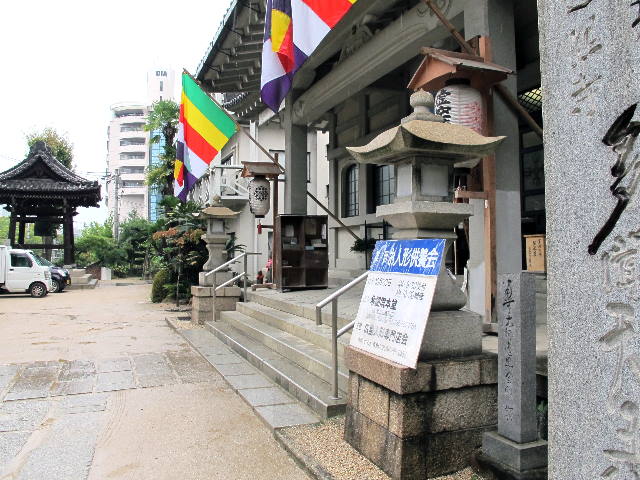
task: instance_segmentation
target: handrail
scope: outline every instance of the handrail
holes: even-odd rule
[[[346,285],[342,287],[327,297],[316,305],[316,312],[318,308],[322,308],[335,299],[338,298],[362,281],[368,276],[369,272],[367,271]],[[319,325],[321,323],[316,323]]]
[[[218,286],[214,289],[216,291],[229,285],[234,283],[236,281],[245,276],[246,276],[246,272],[242,272],[242,273],[222,284]]]
[[[336,400],[340,398],[338,384],[338,338],[353,328],[355,321],[350,323],[338,331],[337,322],[338,299],[345,293],[360,283],[368,277],[369,272],[367,271],[346,285],[342,287],[317,304],[316,307],[316,323],[318,326],[322,324],[322,308],[331,302],[332,306],[331,314],[332,348],[332,367],[333,371],[332,382],[333,394],[332,399]]]
[[[245,252],[240,255],[215,268],[204,275],[206,277],[213,274],[212,288],[213,298],[212,318],[215,323],[216,319],[216,313],[215,302],[216,292],[242,278],[244,278],[243,285],[243,301],[247,303],[247,270],[248,272],[247,260],[248,256],[255,255],[261,255],[261,253],[255,252]],[[239,261],[243,258],[244,268],[242,273],[218,286],[216,284],[216,273],[231,265]]]

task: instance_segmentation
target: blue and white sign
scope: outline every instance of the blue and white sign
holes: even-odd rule
[[[402,365],[416,368],[418,358],[445,249],[445,240],[439,239],[379,241],[373,253],[370,271],[362,297],[351,338],[351,346],[355,347]]]

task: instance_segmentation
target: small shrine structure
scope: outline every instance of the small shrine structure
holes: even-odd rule
[[[64,264],[71,264],[75,263],[74,246],[73,219],[78,207],[97,207],[101,198],[100,185],[95,181],[90,181],[77,175],[60,163],[53,155],[51,149],[41,140],[32,146],[26,159],[10,169],[0,173],[0,203],[10,214],[9,240],[12,247],[31,249],[57,249],[64,248]],[[25,244],[25,230],[28,223],[36,223],[36,234],[43,236],[55,230],[59,225],[63,225],[63,245],[41,244]],[[18,233],[16,240],[16,226]]]

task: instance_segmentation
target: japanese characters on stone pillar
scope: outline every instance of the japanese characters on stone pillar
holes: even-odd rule
[[[498,431],[485,433],[483,437],[483,453],[487,462],[495,470],[501,472],[515,472],[517,478],[539,478],[547,463],[547,441],[538,441],[536,409],[536,289],[534,276],[529,273],[498,275],[497,305],[499,350],[498,361]]]
[[[639,229],[640,207],[637,188],[640,177],[640,116],[636,106],[640,100],[640,0],[539,0],[542,82],[544,96],[545,158],[548,256],[549,382],[549,478],[561,480],[580,479],[640,479],[640,358]]]

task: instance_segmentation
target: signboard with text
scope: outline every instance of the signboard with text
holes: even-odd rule
[[[399,364],[415,369],[428,318],[445,247],[445,240],[439,239],[379,241],[373,253],[370,271],[364,290],[351,338],[350,345]]]

